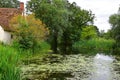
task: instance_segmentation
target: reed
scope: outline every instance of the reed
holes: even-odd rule
[[[77,42],[73,45],[73,47],[77,52],[82,53],[86,53],[89,52],[87,53],[92,52],[106,52],[110,53],[112,50],[113,44],[114,46],[115,41],[111,39],[97,38],[96,39],[84,40]]]
[[[1,78],[0,79],[3,80],[20,80],[20,71],[18,67],[17,68],[19,57],[16,50],[9,46],[1,45],[0,46],[0,70]]]

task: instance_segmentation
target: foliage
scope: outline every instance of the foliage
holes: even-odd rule
[[[41,20],[46,24],[50,31],[50,35],[48,41],[49,41],[51,45],[51,49],[56,53],[57,53],[59,49],[60,52],[67,54],[65,53],[69,53],[73,52],[71,50],[73,43],[80,40],[81,28],[83,26],[89,25],[88,24],[88,23],[92,23],[93,21],[94,16],[91,11],[84,10],[79,7],[74,3],[70,3],[66,0],[51,0],[53,1],[45,0],[33,0],[29,1],[29,2],[27,6],[28,10],[30,10],[30,11],[35,13],[35,16]]]
[[[64,31],[63,29],[63,34],[61,38],[61,44],[60,42],[61,47],[60,45],[61,52],[65,54],[70,53],[68,54],[73,53],[74,53],[72,49],[73,44],[78,41],[80,40],[82,27],[89,25],[88,23],[92,24],[94,17],[94,16],[91,11],[89,11],[82,9],[78,6],[77,7],[76,3],[71,3],[73,4],[68,3],[67,6],[68,6],[67,8],[70,14],[69,13],[68,18],[69,22],[68,20],[68,25],[65,29]]]
[[[120,15],[118,14],[114,14],[112,15],[111,15],[109,19],[109,23],[111,24],[112,28],[111,30],[113,31],[113,36],[115,40],[119,40],[120,36],[119,38],[120,34],[120,22],[119,24],[120,20]]]
[[[107,39],[113,39],[113,34],[111,29],[106,32],[103,31],[105,30],[101,30],[99,36],[99,37]]]
[[[35,19],[33,14],[27,16],[26,17],[20,16],[15,16],[11,21],[11,25],[14,29],[15,32],[12,34],[16,37],[13,38],[17,40],[16,41],[19,43],[19,47],[25,50],[31,49],[33,53],[34,53],[34,52],[37,46],[37,48],[40,48],[38,44],[38,42],[40,42],[46,39],[46,35],[48,35],[48,33],[49,33],[47,28],[45,28],[45,24],[43,24],[40,20],[36,19]]]
[[[39,43],[40,47],[40,49],[39,49],[41,53],[44,53],[49,52],[50,48],[50,46],[47,42],[43,41]]]
[[[52,2],[48,0],[35,0],[37,1],[32,0],[30,1],[29,2],[27,6],[29,8],[27,9],[35,13],[35,16],[41,20],[46,24],[50,31],[50,35],[48,40],[51,45],[51,49],[55,52],[53,53],[57,53],[58,43],[58,39],[62,32],[63,27],[66,25],[66,16],[67,12],[65,7],[66,7],[65,5],[67,1],[65,0],[53,0]],[[34,5],[35,4],[37,5]]]
[[[100,52],[109,52],[109,54],[112,50],[113,44],[114,46],[115,41],[111,39],[107,39],[109,40],[102,38],[95,38],[97,39],[84,40],[77,42],[73,45],[74,48],[77,53],[88,53],[94,51],[92,52],[96,51],[97,53]]]
[[[0,80],[20,80],[20,71],[18,67],[17,66],[19,57],[17,53],[17,51],[12,48],[8,46],[6,46],[0,45],[0,57],[1,55],[0,60],[0,69],[1,79]]]
[[[98,37],[97,31],[96,30],[94,26],[85,26],[87,27],[83,27],[82,30],[81,35],[81,39],[86,39],[86,40]]]
[[[38,40],[42,40],[46,39],[46,35],[50,34],[49,33],[48,29],[44,26],[47,26],[41,22],[43,21],[39,21],[41,20],[35,18],[34,14],[29,14],[31,15],[28,15],[24,17],[25,16],[19,16],[21,15],[13,17],[10,23],[11,23],[11,25],[14,29],[16,33],[19,33],[21,30],[24,30],[23,32],[29,33],[29,32],[33,33],[31,34],[35,36],[34,37]],[[27,29],[25,30],[23,29]],[[18,35],[20,34],[16,34]]]
[[[2,7],[9,8],[18,8],[19,6],[19,0],[0,0],[0,8],[4,8]]]
[[[116,52],[120,52],[119,47],[120,49],[120,14],[118,13],[119,14],[114,14],[109,17],[109,23],[110,23],[112,27],[111,32],[112,30],[113,38],[115,39],[116,43],[114,46],[114,50],[119,50]],[[118,49],[115,49],[116,48]]]

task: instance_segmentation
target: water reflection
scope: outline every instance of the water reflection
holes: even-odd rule
[[[94,62],[93,67],[94,69],[91,77],[90,80],[113,80],[112,77],[111,64],[112,66],[111,62],[112,63],[114,59],[112,57],[101,54],[97,54],[94,58]]]

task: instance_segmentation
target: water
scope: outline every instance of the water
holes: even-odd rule
[[[92,75],[90,78],[90,80],[113,80],[112,71],[112,63],[114,59],[112,57],[105,55],[101,54],[97,54],[94,58],[93,66],[93,70]]]
[[[97,56],[83,56],[79,54],[77,55],[67,55],[63,57],[62,55],[61,57],[51,56],[46,58],[41,61],[43,59],[36,59],[29,62],[29,64],[23,66],[22,70],[24,71],[25,77],[30,80],[61,80],[120,80],[120,78],[116,78],[116,76],[114,77],[113,63],[114,59],[113,57],[107,55],[99,54],[95,55]],[[46,76],[46,77],[43,76],[47,75]],[[30,78],[32,77],[33,79]]]

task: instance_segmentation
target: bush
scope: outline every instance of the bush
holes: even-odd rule
[[[13,41],[12,46],[14,48],[20,53],[18,54],[24,54],[28,55],[29,54],[30,55],[34,53],[45,53],[49,51],[50,51],[50,45],[45,41],[43,41],[35,42],[33,46],[29,49],[23,49],[19,46],[22,45],[17,42],[19,41]]]
[[[10,21],[10,25],[13,27],[14,33],[13,31],[14,38],[12,39],[16,40],[17,44],[18,45],[14,45],[21,49],[25,51],[27,50],[28,51],[32,51],[30,52],[34,53],[36,52],[36,48],[39,48],[39,44],[38,46],[39,42],[40,42],[46,39],[46,37],[49,33],[49,31],[47,27],[46,29],[46,25],[41,22],[43,21],[39,21],[41,20],[35,18],[34,14],[30,14],[32,15],[27,15],[25,19],[24,17],[19,15],[20,16],[16,16]]]

